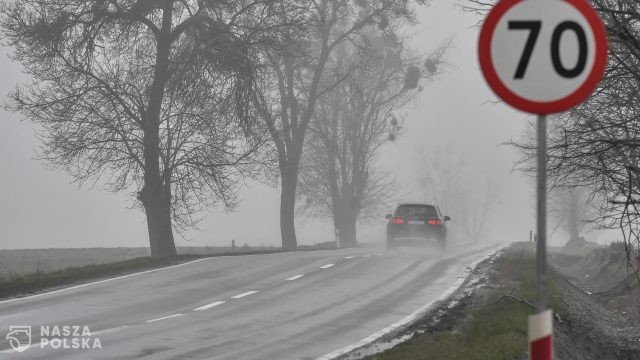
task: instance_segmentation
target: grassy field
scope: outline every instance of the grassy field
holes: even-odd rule
[[[0,280],[8,280],[29,274],[44,273],[52,272],[62,270],[67,268],[101,264],[112,262],[118,262],[135,258],[149,256],[149,250],[146,248],[88,248],[84,249],[37,249],[15,250],[0,250]]]
[[[148,248],[126,248],[89,248],[67,249],[36,249],[14,250],[0,250],[0,281],[14,279],[25,275],[49,273],[71,268],[112,263],[143,257],[147,257],[151,254]],[[183,255],[187,254],[200,255],[214,255],[232,252],[231,247],[178,247],[178,253]],[[275,250],[276,248],[261,247],[248,249],[252,251],[259,250]],[[236,251],[242,252],[247,250],[237,246]]]
[[[176,257],[168,259],[152,259],[149,257],[140,257],[128,260],[113,262],[102,264],[96,264],[74,267],[68,267],[60,270],[48,272],[38,272],[21,275],[14,275],[14,278],[0,280],[0,298],[25,295],[36,293],[41,290],[54,288],[58,286],[76,284],[91,280],[120,275],[133,272],[171,265],[197,258],[202,256],[194,255],[180,255]]]
[[[367,359],[390,360],[402,359],[407,360],[430,359],[502,360],[527,359],[527,317],[533,313],[533,309],[528,305],[520,301],[534,299],[534,290],[535,262],[531,252],[511,252],[496,259],[488,281],[490,285],[476,291],[472,299],[468,299],[462,310],[450,312],[461,314],[445,320],[446,322],[415,336],[408,341],[384,352],[370,357]],[[555,286],[550,285],[550,294],[552,306],[557,305],[557,292]],[[514,297],[504,298],[508,294]],[[550,278],[552,285],[554,276]]]

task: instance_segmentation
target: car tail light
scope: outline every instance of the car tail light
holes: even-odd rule
[[[403,224],[405,223],[404,219],[399,217],[394,217],[396,218],[392,218],[391,221],[392,224]]]
[[[442,225],[443,223],[444,222],[440,219],[429,219],[427,222],[428,224],[433,225]]]

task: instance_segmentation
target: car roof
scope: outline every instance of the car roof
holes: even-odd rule
[[[399,203],[398,207],[403,206],[413,205],[424,206],[432,206],[436,207],[438,206],[434,203],[413,202],[412,202],[407,202],[403,203]]]

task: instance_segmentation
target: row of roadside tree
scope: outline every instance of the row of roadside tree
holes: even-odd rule
[[[295,226],[296,200],[302,200],[302,210],[331,217],[345,247],[356,245],[356,221],[375,213],[390,197],[391,176],[376,165],[376,158],[383,144],[396,138],[401,131],[400,111],[416,97],[423,82],[437,74],[446,45],[425,56],[410,49],[402,30],[415,22],[415,7],[427,5],[425,0],[91,0],[4,1],[0,10],[0,25],[5,46],[13,48],[12,58],[23,66],[29,79],[10,94],[9,108],[35,124],[41,141],[39,155],[50,167],[67,171],[77,182],[100,182],[113,192],[130,192],[133,204],[145,212],[152,257],[176,255],[174,233],[192,228],[210,206],[236,207],[240,180],[249,178],[281,185],[280,223],[283,248],[297,248]]]

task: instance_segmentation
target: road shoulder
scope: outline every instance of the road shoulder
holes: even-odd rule
[[[397,359],[527,359],[527,316],[533,313],[535,261],[533,247],[526,243],[517,243],[478,264],[459,289],[413,324],[401,331],[390,334],[371,344],[344,355],[339,359],[374,359],[378,360]],[[555,271],[550,271],[550,303],[556,314],[555,323],[555,347],[556,359],[640,359],[640,343],[631,341],[630,336],[623,328],[623,323],[616,323],[603,305]],[[587,314],[595,315],[591,320]]]

